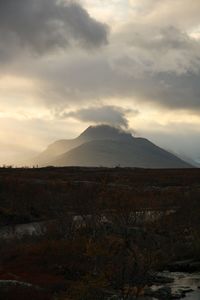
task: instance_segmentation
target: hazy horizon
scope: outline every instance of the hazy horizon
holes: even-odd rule
[[[90,125],[107,124],[123,128],[148,139],[160,146],[182,157],[196,162],[200,162],[200,83],[200,2],[185,0],[109,0],[81,0],[77,1],[65,0],[15,0],[0,1],[0,62],[1,68],[0,75],[0,164],[15,164],[35,156],[56,140],[75,138]]]

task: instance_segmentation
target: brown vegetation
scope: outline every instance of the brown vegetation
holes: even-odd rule
[[[75,168],[47,168],[45,169],[0,169],[0,220],[1,228],[6,225],[15,226],[14,224],[43,221],[46,225],[46,231],[44,235],[11,240],[1,241],[0,254],[0,280],[16,280],[20,282],[27,282],[42,289],[29,291],[34,295],[26,297],[27,290],[20,292],[26,296],[11,298],[20,293],[19,289],[14,293],[10,288],[7,299],[52,299],[56,294],[59,299],[75,299],[79,300],[100,299],[107,299],[114,294],[119,295],[126,300],[128,296],[142,294],[144,286],[150,284],[152,273],[174,259],[198,256],[200,245],[200,207],[199,203],[200,191],[200,170],[176,170],[105,169]]]

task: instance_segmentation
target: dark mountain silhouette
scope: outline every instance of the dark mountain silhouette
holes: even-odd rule
[[[49,146],[42,154],[38,156],[37,161],[38,165],[71,166],[100,166],[113,167],[117,166],[126,167],[157,168],[188,168],[192,166],[171,153],[162,149],[144,138],[138,138],[134,137],[129,133],[107,125],[100,125],[98,126],[91,126],[84,131],[80,136],[72,140],[63,140],[57,141]]]

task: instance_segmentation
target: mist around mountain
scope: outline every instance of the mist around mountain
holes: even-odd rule
[[[89,127],[75,139],[65,140],[60,140],[48,146],[46,150],[39,155],[34,161],[34,163],[40,166],[92,166],[114,167],[118,166],[125,167],[152,168],[189,168],[191,165],[173,154],[157,146],[145,138],[135,137],[130,133],[108,125],[100,125]]]

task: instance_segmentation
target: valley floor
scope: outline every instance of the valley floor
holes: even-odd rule
[[[177,272],[199,274],[200,268],[200,169],[169,169],[163,170],[120,168],[81,168],[77,167],[59,168],[48,168],[22,169],[0,168],[0,295],[5,299],[35,299],[81,300],[104,299],[135,299],[135,297],[158,297],[158,299],[176,299],[171,285],[165,286],[165,272],[159,277],[159,272],[167,269],[172,272],[170,279]],[[190,261],[182,270],[178,267],[173,270],[173,261]],[[193,294],[198,295],[198,284],[196,284]],[[179,290],[179,297],[185,296]],[[153,291],[155,284],[158,288]]]

